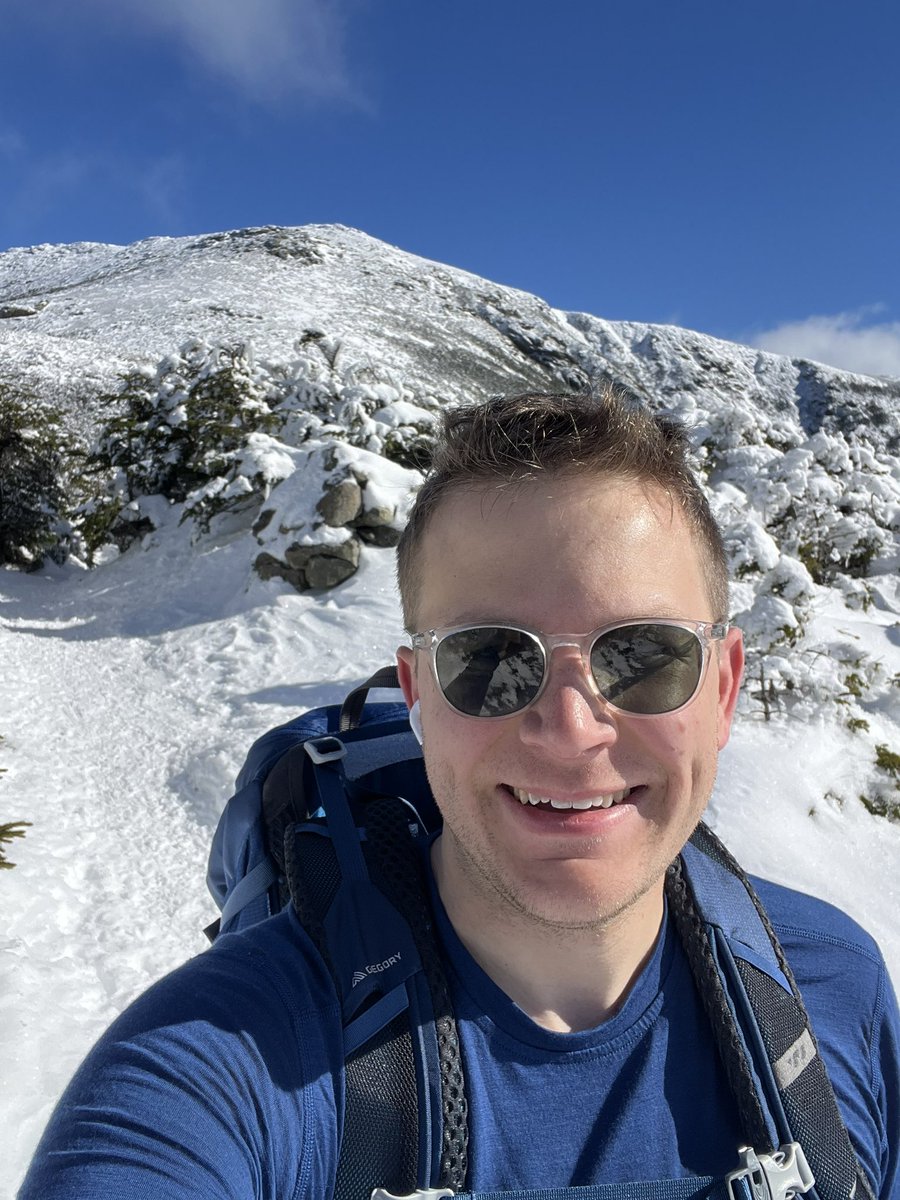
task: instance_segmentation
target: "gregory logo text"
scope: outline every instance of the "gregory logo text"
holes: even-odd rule
[[[354,987],[365,980],[370,975],[381,973],[397,963],[401,961],[401,953],[399,952],[380,962],[367,965],[363,969],[354,971],[352,978],[352,986]]]

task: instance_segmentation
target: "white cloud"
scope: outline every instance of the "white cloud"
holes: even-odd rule
[[[312,99],[362,103],[361,93],[352,79],[344,48],[345,11],[348,0],[93,0],[118,25],[134,33],[151,32],[173,39],[189,60],[225,78],[254,99],[269,103],[294,94]]]
[[[900,322],[874,322],[870,319],[879,308],[873,307],[831,315],[812,316],[803,320],[786,323],[748,338],[748,345],[795,358],[805,358],[857,373],[900,377]]]

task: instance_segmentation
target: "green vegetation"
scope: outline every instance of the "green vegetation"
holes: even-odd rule
[[[160,363],[155,373],[137,370],[124,374],[118,391],[101,398],[111,413],[87,462],[87,471],[101,481],[97,497],[82,510],[82,533],[89,555],[109,540],[124,549],[153,526],[134,503],[146,496],[161,496],[173,503],[187,503],[186,513],[205,525],[216,512],[246,501],[248,487],[227,490],[239,468],[241,455],[252,432],[271,432],[279,422],[256,378],[251,356],[244,346],[223,348],[195,341]]]
[[[883,795],[878,794],[872,797],[860,794],[859,799],[866,809],[873,815],[883,817],[889,820],[900,822],[900,801],[895,801]]]
[[[35,397],[0,384],[0,563],[26,569],[37,569],[48,555],[61,562],[66,558],[71,530],[66,492],[76,451],[72,440],[62,431],[59,411],[43,404]]]
[[[16,864],[6,858],[4,846],[16,838],[21,838],[25,836],[25,828],[30,826],[31,822],[23,821],[0,824],[0,869],[12,869]]]
[[[890,750],[888,746],[879,743],[876,747],[876,766],[887,773],[895,780],[896,786],[900,791],[900,754]]]
[[[858,540],[844,553],[839,552],[832,541],[825,535],[815,535],[799,543],[796,550],[796,555],[817,584],[831,584],[839,573],[855,578],[865,578],[872,560],[881,552],[881,542],[870,534],[860,534]]]
[[[884,817],[890,820],[900,822],[900,799],[896,799],[890,793],[890,784],[885,788],[880,786],[872,796],[860,795],[859,799],[869,812],[874,815]],[[893,781],[893,790],[900,793],[900,754],[893,751],[885,744],[877,744],[876,749],[875,766]]]
[[[844,682],[846,689],[846,694],[856,698],[862,697],[866,686],[865,682],[861,676],[854,672],[845,677]]]

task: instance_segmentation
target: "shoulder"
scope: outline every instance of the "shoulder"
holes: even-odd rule
[[[306,1103],[305,1089],[327,1079],[337,1091],[343,1066],[342,1023],[339,1005],[329,973],[291,909],[242,932],[223,936],[214,945],[154,985],[114,1022],[97,1049],[109,1048],[113,1054],[129,1053],[134,1046],[153,1046],[155,1055],[177,1070],[202,1071],[209,1093],[238,1089],[255,1107],[267,1110],[269,1121],[295,1120],[297,1107]]]
[[[857,989],[862,985],[877,988],[888,978],[883,957],[875,939],[858,923],[842,910],[819,898],[763,879],[752,878],[755,887],[801,986],[804,978],[811,984],[850,975],[857,980]]]
[[[768,881],[753,879],[754,884],[788,960],[816,1027],[831,1033],[845,1048],[854,1042],[853,1030],[857,1031],[857,1049],[877,1054],[878,1031],[885,1021],[896,1022],[896,1002],[881,951],[872,936],[845,912],[820,899]]]
[[[293,1040],[311,1023],[320,1025],[319,1042],[328,1026],[340,1025],[339,1007],[328,971],[294,915],[288,910],[242,932],[222,936],[211,948],[193,958],[150,987],[112,1025],[102,1041],[133,1038],[149,1031],[164,1031],[188,1026],[199,1044],[232,1036],[239,1028],[246,1036],[269,1040],[275,1037]]]
[[[294,1195],[302,1168],[314,1193],[333,1173],[336,1163],[342,1082],[343,1053],[340,1011],[328,973],[294,915],[289,910],[244,932],[222,937],[213,947],[154,985],[115,1021],[82,1065],[60,1102],[37,1153],[22,1196],[72,1199],[118,1194],[185,1198]]]
[[[900,1147],[900,1018],[895,994],[880,950],[874,939],[845,912],[815,897],[756,878],[754,883],[797,981],[850,1136],[870,1178],[882,1181],[880,1195],[894,1197],[900,1174],[897,1152]]]
[[[149,990],[141,1000],[147,1003],[174,1004],[202,1015],[204,1008],[215,1009],[225,1003],[229,1009],[255,1006],[261,1003],[271,1012],[280,1008],[288,1021],[305,1011],[324,1013],[340,1009],[330,975],[292,909],[288,908],[276,916],[242,931],[223,935],[208,950],[185,963]]]

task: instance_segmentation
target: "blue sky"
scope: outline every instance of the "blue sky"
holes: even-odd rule
[[[757,0],[753,3],[564,0],[219,0],[0,0],[0,247],[86,240],[124,243],[160,233],[175,236],[253,225],[342,222],[417,253],[538,294],[557,306],[617,319],[668,322],[876,373],[900,374],[900,74],[900,7],[892,0]]]

